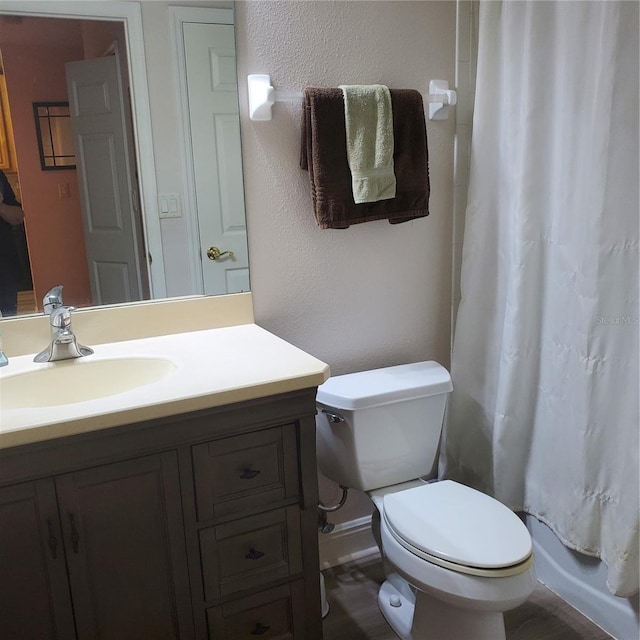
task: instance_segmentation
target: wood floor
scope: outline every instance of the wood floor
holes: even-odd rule
[[[377,590],[383,579],[382,565],[378,558],[369,558],[324,570],[326,592],[330,610],[323,623],[324,640],[397,640],[396,636],[387,625],[377,607]],[[612,640],[610,636],[540,583],[533,595],[524,605],[505,614],[506,640]],[[474,640],[471,638],[461,638],[457,640]]]
[[[37,307],[33,291],[18,291],[18,306],[17,311],[18,315],[28,314],[37,312]]]

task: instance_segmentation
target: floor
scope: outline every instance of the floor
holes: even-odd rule
[[[356,562],[352,562],[324,571],[326,592],[330,610],[323,623],[324,640],[397,640],[396,636],[386,624],[378,609],[376,597],[378,588],[383,579],[382,565],[378,557],[370,557]],[[610,636],[540,583],[536,590],[527,603],[505,614],[506,640],[612,640]],[[474,640],[468,638],[458,640]]]
[[[37,312],[37,306],[35,300],[34,291],[18,291],[18,307],[17,311],[18,315],[28,314]]]

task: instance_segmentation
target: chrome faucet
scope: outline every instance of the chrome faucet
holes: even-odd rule
[[[79,344],[76,337],[71,328],[71,312],[76,308],[62,304],[62,285],[57,285],[46,294],[43,300],[43,306],[45,313],[49,314],[50,318],[51,342],[47,348],[35,356],[34,362],[51,362],[82,357],[94,353],[92,349]]]
[[[43,310],[46,315],[50,315],[55,309],[63,305],[62,296],[63,285],[56,285],[46,293],[43,299]]]

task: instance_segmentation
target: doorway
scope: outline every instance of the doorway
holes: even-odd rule
[[[138,270],[146,279],[129,298],[113,297],[110,291],[96,293],[92,283],[95,279],[95,265],[88,260],[83,215],[83,192],[87,191],[86,182],[79,181],[82,171],[67,167],[45,170],[41,168],[31,104],[42,100],[69,102],[64,63],[114,54],[114,43],[119,44],[118,53],[125,61],[121,66],[126,70],[127,43],[124,22],[114,21],[65,19],[24,16],[0,16],[0,46],[3,51],[8,103],[14,116],[12,123],[16,155],[20,170],[20,192],[25,213],[26,238],[23,242],[22,255],[27,254],[35,300],[38,305],[45,293],[55,284],[63,284],[65,303],[79,307],[149,298],[150,294],[145,251],[139,250],[138,257],[143,264]],[[134,202],[127,211],[124,201],[119,203],[118,215],[136,215],[136,230],[140,230],[138,246],[142,246],[142,211],[139,203],[135,155],[123,161],[131,168],[132,184],[120,189],[128,201]],[[128,78],[125,74],[124,103],[128,106]],[[91,177],[92,182],[109,182],[98,174]],[[135,147],[132,141],[124,153],[135,154]],[[131,134],[131,119],[127,125]]]

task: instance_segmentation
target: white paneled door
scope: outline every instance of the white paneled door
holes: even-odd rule
[[[187,73],[187,89],[201,258],[205,294],[235,293],[249,290],[248,256],[241,154],[240,130],[238,106],[234,30],[233,25],[196,23],[183,23],[185,60]]]
[[[72,125],[76,150],[76,158],[93,304],[109,304],[139,300],[148,287],[143,280],[146,275],[146,266],[143,262],[142,223],[140,218],[130,136],[124,94],[120,78],[118,56],[112,56],[66,63],[66,73]]]

